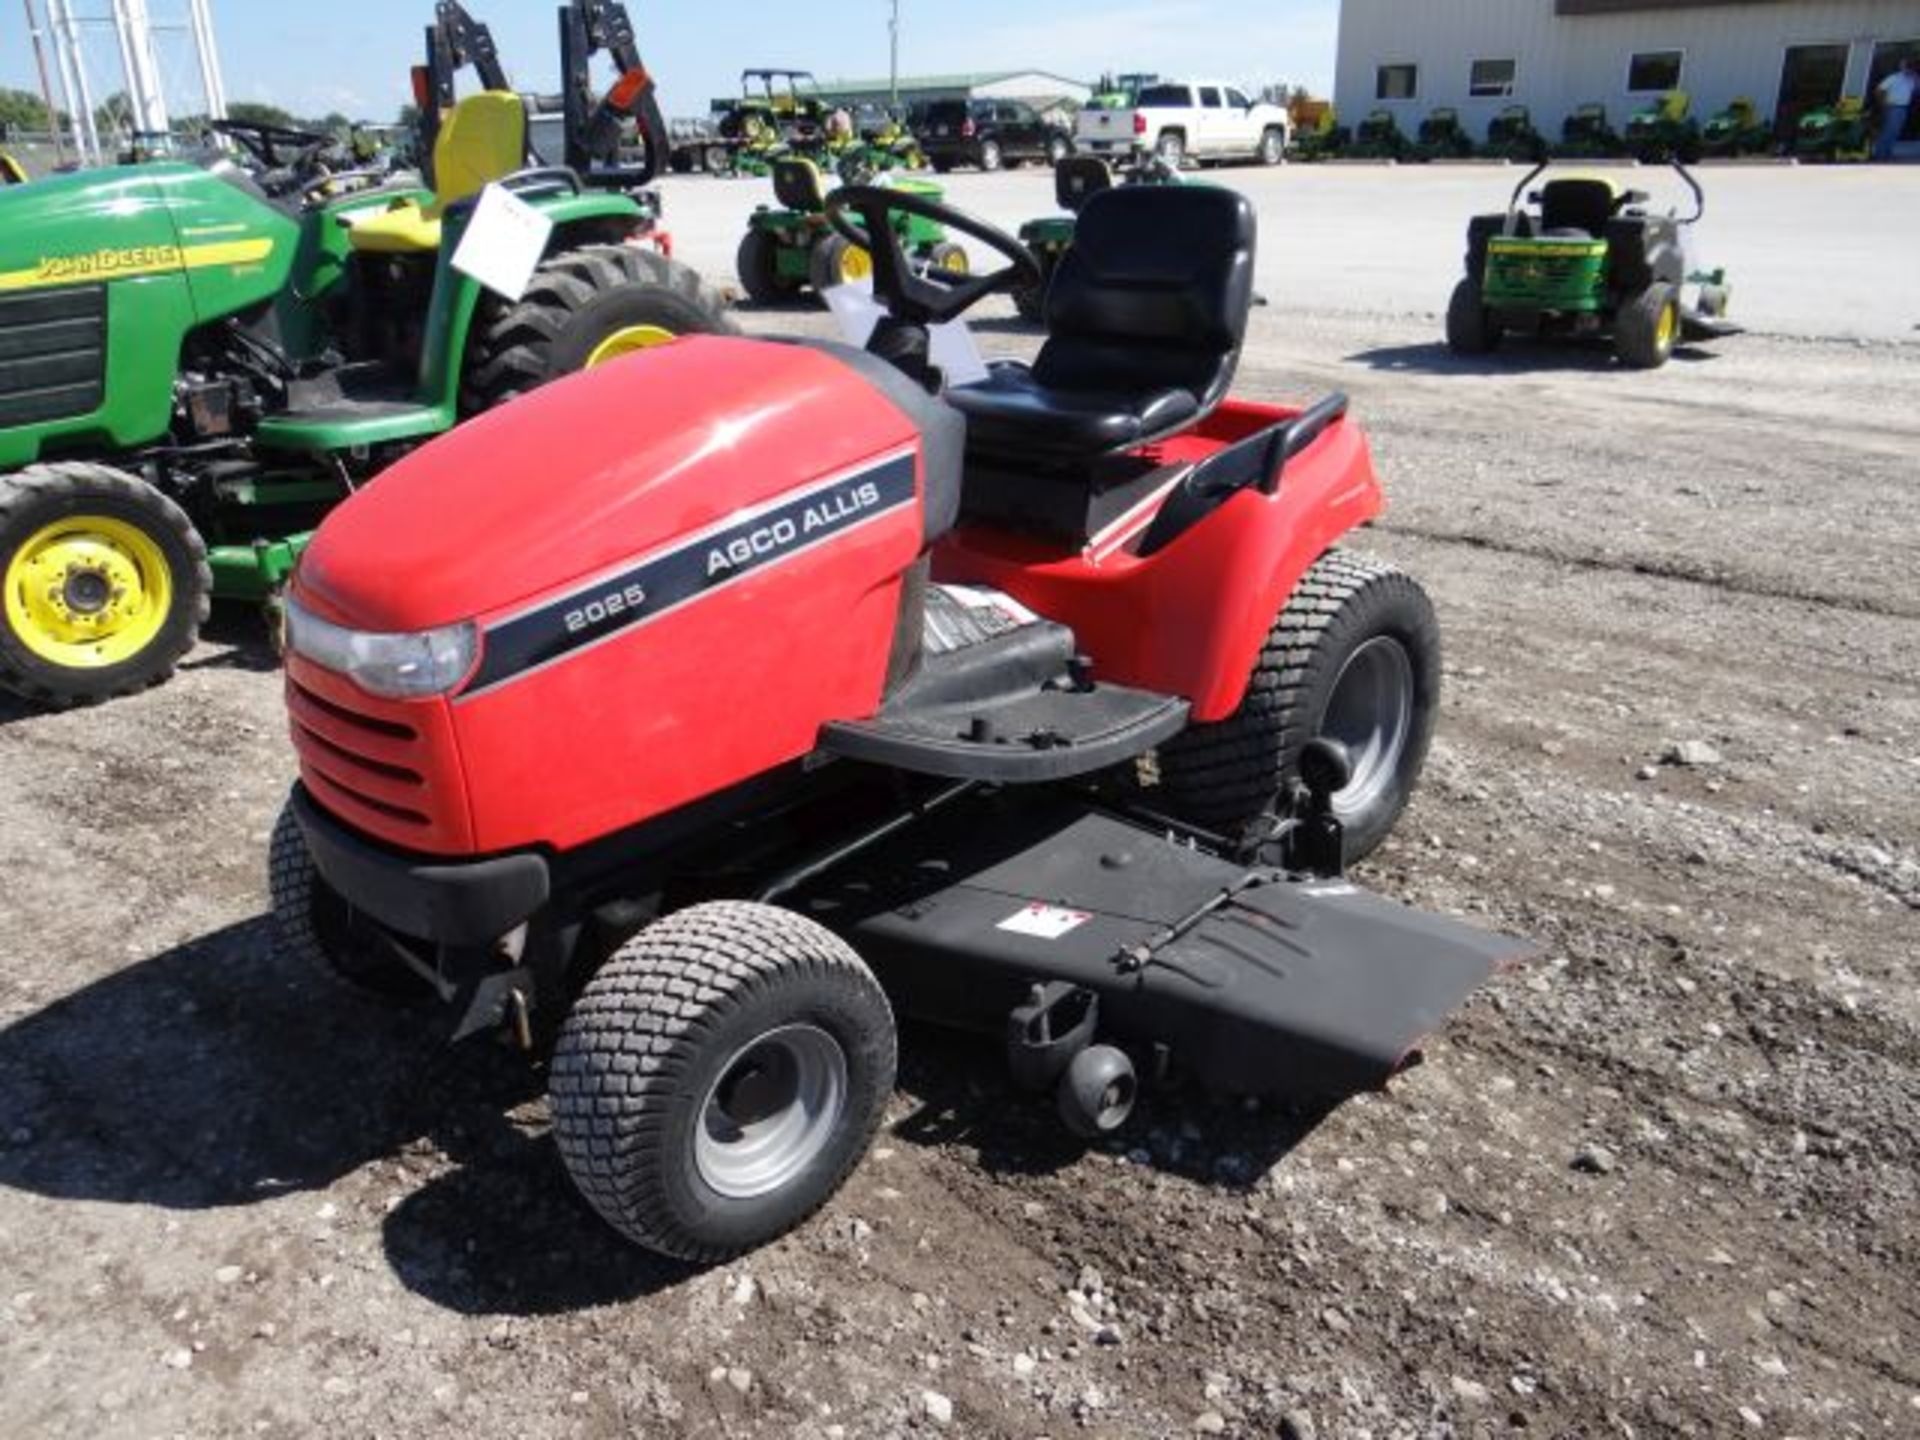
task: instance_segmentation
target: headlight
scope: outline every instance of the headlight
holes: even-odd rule
[[[340,673],[371,694],[392,698],[421,698],[442,694],[454,688],[471,673],[478,650],[478,629],[471,621],[418,632],[386,633],[355,631],[318,617],[290,598],[286,607],[288,649],[313,663]]]

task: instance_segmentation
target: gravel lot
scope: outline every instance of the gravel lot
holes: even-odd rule
[[[695,1273],[624,1250],[570,1191],[548,1138],[539,1075],[503,1051],[419,1044],[406,1017],[360,1006],[272,958],[263,919],[265,838],[291,773],[272,663],[249,616],[224,617],[174,684],[88,713],[0,715],[0,1429],[24,1435],[1012,1436],[1900,1436],[1920,1433],[1920,808],[1920,511],[1911,503],[1920,443],[1920,349],[1890,341],[1919,322],[1915,173],[1716,172],[1721,229],[1748,317],[1768,330],[1646,374],[1617,373],[1600,353],[1518,346],[1489,365],[1454,363],[1435,342],[1468,197],[1505,189],[1508,172],[1256,174],[1271,245],[1240,390],[1280,398],[1346,388],[1373,436],[1393,508],[1365,543],[1414,569],[1434,591],[1450,646],[1446,707],[1424,790],[1365,878],[1387,892],[1538,939],[1541,958],[1492,982],[1395,1087],[1324,1116],[1218,1109],[1183,1093],[1155,1096],[1121,1149],[1081,1154],[1061,1140],[1048,1108],[1011,1096],[991,1047],[910,1031],[889,1128],[840,1198],[800,1233],[733,1266]],[[754,185],[682,181],[669,197],[684,256],[722,276]],[[1046,189],[1035,174],[960,181],[993,219],[1017,220]],[[1838,230],[1862,261],[1842,277],[1796,269]],[[1012,353],[1035,343],[995,301],[983,338]],[[1766,215],[1807,227],[1806,244],[1734,230]],[[823,316],[746,315],[750,327],[825,330]],[[1317,211],[1342,196],[1350,229]]]

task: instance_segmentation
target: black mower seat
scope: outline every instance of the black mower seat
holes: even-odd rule
[[[1073,243],[1052,277],[1045,304],[1048,338],[1030,369],[1016,364],[995,365],[987,381],[947,391],[947,401],[968,417],[968,453],[1009,460],[1065,462],[1090,459],[1177,431],[1213,409],[1225,395],[1236,368],[1252,298],[1256,231],[1255,211],[1243,195],[1220,186],[1124,186],[1094,194],[1080,212]]]
[[[1610,181],[1598,178],[1570,177],[1550,181],[1541,191],[1541,231],[1544,238],[1603,238],[1607,225],[1621,202],[1621,196]]]

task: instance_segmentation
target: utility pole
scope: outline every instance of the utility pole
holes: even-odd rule
[[[899,0],[890,0],[890,59],[889,82],[890,106],[897,110],[899,103],[898,75],[899,71]]]
[[[42,33],[32,0],[24,0],[27,28],[35,58],[43,100],[46,106],[55,155],[56,166],[65,166],[65,151],[59,110],[55,105],[46,62]]]

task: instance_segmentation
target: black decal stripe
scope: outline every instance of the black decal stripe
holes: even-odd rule
[[[712,593],[730,583],[915,500],[916,456],[909,453],[836,479],[732,523],[486,629],[482,663],[460,699],[479,694]],[[637,590],[642,597],[634,604],[629,597]]]

